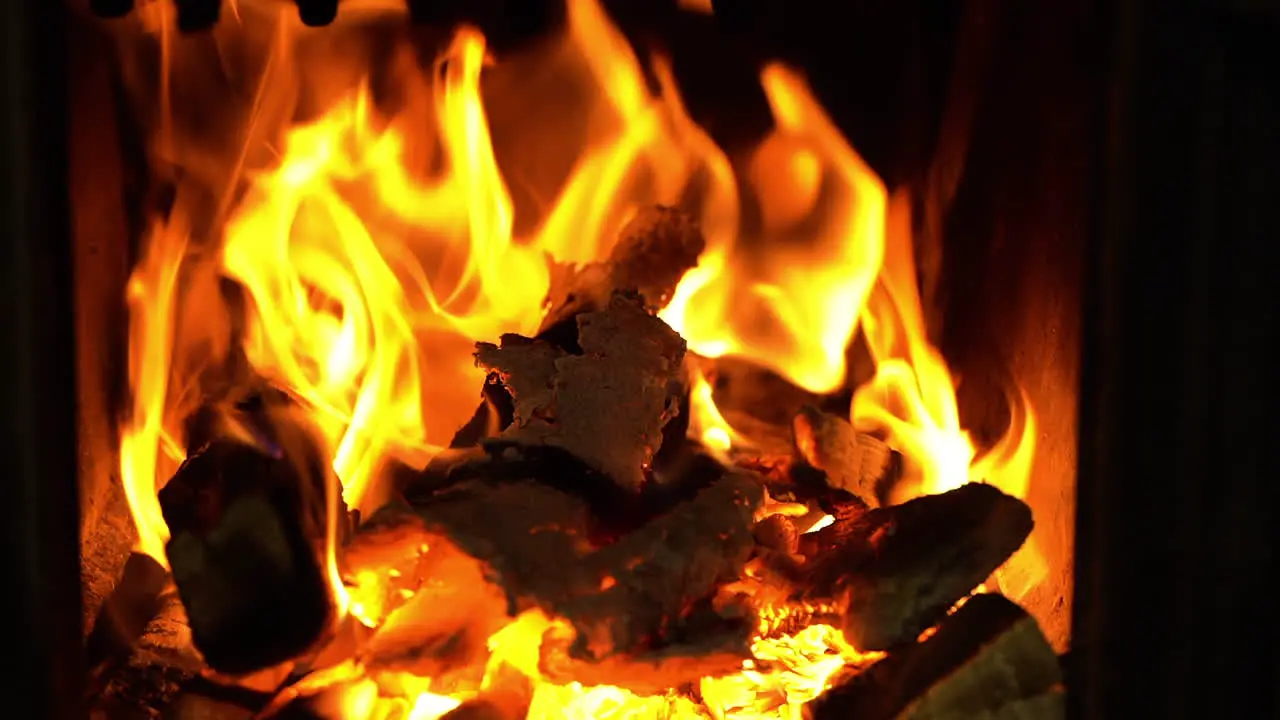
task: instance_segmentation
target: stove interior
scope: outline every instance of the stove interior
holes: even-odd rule
[[[569,0],[518,13],[501,2],[455,12],[374,0],[341,3],[336,16],[272,0],[240,0],[202,17],[196,4],[151,0],[108,19],[86,11],[71,22],[72,156],[80,392],[82,574],[92,704],[104,717],[535,718],[811,718],[1063,714],[1059,655],[1069,648],[1084,181],[1084,86],[1066,38],[1086,24],[1068,9],[1040,11],[975,0],[942,10],[925,3],[859,3],[847,11],[692,3],[652,6]]]

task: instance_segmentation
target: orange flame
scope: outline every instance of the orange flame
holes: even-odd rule
[[[419,465],[472,413],[481,377],[472,360],[472,341],[537,329],[552,276],[548,261],[579,263],[602,257],[623,223],[644,204],[694,205],[708,244],[698,266],[686,275],[662,316],[704,357],[739,356],[765,366],[811,392],[834,392],[846,382],[845,352],[860,324],[878,364],[875,378],[855,394],[851,415],[857,425],[883,432],[921,477],[917,492],[938,492],[978,478],[1023,495],[1034,449],[1035,418],[1024,398],[1017,397],[1015,429],[994,449],[980,458],[959,423],[953,382],[941,355],[927,343],[901,200],[891,206],[883,182],[850,147],[798,73],[774,63],[759,76],[777,127],[753,152],[742,188],[727,156],[688,115],[668,62],[652,58],[658,93],[649,92],[639,59],[596,0],[567,0],[567,32],[558,46],[509,65],[489,57],[484,36],[470,28],[459,29],[430,72],[421,72],[412,53],[401,51],[391,69],[404,88],[398,104],[383,102],[367,76],[307,122],[262,129],[266,112],[255,112],[244,137],[279,151],[271,166],[242,171],[250,148],[217,172],[190,173],[229,213],[221,227],[220,272],[242,285],[248,296],[242,349],[255,372],[289,391],[312,415],[323,433],[346,504],[369,511],[384,502],[378,469],[390,459]],[[208,348],[178,332],[180,305],[223,302],[218,296],[180,297],[178,277],[194,241],[180,218],[202,214],[179,203],[168,223],[156,223],[129,287],[131,410],[121,438],[121,473],[144,551],[163,562],[166,529],[155,494],[181,458],[184,393]],[[639,697],[618,688],[556,685],[542,679],[536,666],[540,637],[558,620],[522,614],[490,639],[491,663],[514,667],[534,683],[532,717],[793,718],[845,664],[868,660],[828,626],[814,625],[794,635],[756,640],[753,661],[732,677],[703,679],[703,707],[684,697]],[[266,54],[278,63],[257,89],[259,99],[292,96],[310,78],[290,57],[308,36],[286,6],[241,3],[236,14],[268,13],[275,25]],[[693,383],[691,432],[719,452],[751,442],[726,423],[700,374]],[[395,700],[410,718],[440,717],[470,696],[433,693],[426,680],[401,685]],[[353,679],[340,698],[346,717],[373,717],[385,691],[348,666]],[[750,192],[762,210],[761,238],[748,238],[739,227],[740,194]],[[143,30],[160,34],[162,51],[174,53],[170,14],[143,13]],[[501,165],[496,148],[507,124],[527,133]],[[337,580],[332,536],[328,568],[343,612],[362,613]],[[158,154],[182,166],[167,119],[161,126]],[[357,4],[368,12],[391,12],[386,2]],[[561,99],[565,108],[543,113],[549,96]],[[168,61],[159,101],[168,108]],[[543,83],[531,66],[554,78]]]

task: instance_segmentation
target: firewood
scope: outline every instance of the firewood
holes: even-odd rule
[[[281,663],[303,652],[319,639],[332,620],[333,606],[322,560],[326,531],[326,484],[335,482],[320,442],[303,414],[296,406],[271,402],[248,412],[233,408],[224,411],[223,432],[189,456],[159,494],[160,506],[171,533],[166,552],[179,594],[187,612],[194,642],[211,669],[228,674],[243,674]]]
[[[142,553],[134,552],[127,559],[115,588],[99,610],[86,644],[86,659],[92,675],[97,675],[110,665],[127,660],[136,642],[162,607],[161,593],[170,582],[169,572],[154,559]]]
[[[1025,503],[983,483],[970,483],[950,492],[917,498],[900,505],[872,509],[813,533],[821,549],[805,565],[804,599],[820,603],[838,603],[844,610],[843,632],[850,643],[861,650],[884,650],[911,641],[942,618],[949,608],[975,588],[1023,544],[1033,527],[1031,511]]]
[[[583,500],[534,480],[493,482],[478,479],[454,485],[432,496],[424,505],[380,513],[359,529],[342,561],[345,576],[389,562],[397,569],[396,586],[386,591],[420,592],[438,574],[442,583],[466,574],[468,599],[428,600],[431,610],[413,609],[407,603],[385,615],[424,618],[438,612],[445,620],[424,621],[427,630],[369,643],[372,648],[397,648],[391,653],[369,650],[364,662],[390,670],[400,658],[428,667],[442,656],[439,650],[489,636],[467,626],[479,616],[490,633],[500,609],[509,617],[535,608],[566,622],[572,633],[544,646],[545,673],[567,681],[589,675],[593,681],[626,687],[638,683],[651,690],[655,673],[637,675],[634,670],[664,656],[663,677],[675,684],[698,680],[713,661],[716,668],[735,668],[749,655],[748,642],[755,622],[745,602],[716,602],[719,589],[739,577],[756,544],[752,534],[753,514],[763,495],[758,477],[734,472],[717,480],[692,498],[604,547],[595,547],[588,541],[589,509]],[[431,558],[435,547],[453,547],[476,563],[474,572],[436,571],[413,555]],[[491,585],[506,604],[492,603],[486,584]],[[401,568],[412,568],[420,577],[409,580]],[[708,637],[716,652],[708,653]]]
[[[671,382],[679,376],[686,342],[662,321],[649,314],[638,298],[615,294],[606,310],[576,316],[581,355],[569,354],[545,342],[512,335],[503,336],[499,345],[478,342],[476,357],[479,365],[497,373],[514,398],[515,422],[499,437],[523,445],[550,445],[567,450],[626,489],[637,493],[646,482],[646,470],[662,441],[662,430],[678,407],[670,392]]]
[[[868,434],[860,433],[845,419],[812,406],[804,406],[792,421],[792,428],[795,447],[807,463],[825,472],[831,485],[850,492],[871,507],[878,507],[880,496],[891,482],[897,465],[892,452],[886,444]]]
[[[519,445],[499,438],[471,448],[445,450],[432,459],[423,471],[410,474],[402,486],[402,495],[413,505],[427,504],[433,495],[453,485],[481,479],[490,482],[522,482],[533,480],[584,501],[588,508],[588,536],[594,544],[606,544],[688,500],[724,474],[724,466],[712,456],[694,451],[692,445],[669,460],[667,467],[655,471],[655,482],[645,486],[639,494],[623,488],[569,452],[555,446]]]
[[[654,638],[677,637],[688,628],[681,622],[699,599],[710,599],[721,585],[739,577],[756,544],[752,532],[754,511],[763,499],[763,489],[758,479],[746,473],[731,472],[687,502],[583,560],[596,582],[597,592],[566,597],[551,609],[571,621],[578,633],[570,654],[586,659],[600,659],[617,652],[634,653],[652,643]]]
[[[834,720],[845,717],[866,720],[957,718],[990,718],[1044,720],[1064,717],[1061,668],[1057,657],[1032,616],[1001,595],[987,594],[974,596],[940,624],[936,632],[924,641],[896,650],[860,674],[826,692],[807,707],[809,720]]]
[[[783,428],[789,436],[789,425],[796,414],[805,405],[824,406],[835,399],[804,390],[773,370],[745,358],[723,356],[718,358],[695,358],[696,364],[713,388],[713,398],[716,405],[722,412],[747,414],[759,422]]]
[[[633,293],[643,298],[645,308],[656,311],[666,306],[684,274],[696,265],[699,256],[705,248],[705,240],[696,222],[686,214],[676,209],[663,206],[648,206],[640,209],[634,218],[625,225],[607,260],[568,270],[564,281],[553,288],[548,298],[549,310],[538,331],[538,337],[564,349],[573,349],[577,343],[576,317],[582,314],[603,311],[608,307],[615,292]]]

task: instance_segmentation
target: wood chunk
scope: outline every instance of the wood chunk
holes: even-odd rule
[[[788,555],[795,555],[799,548],[799,533],[792,518],[781,514],[773,514],[761,520],[752,531],[758,544],[766,548]]]
[[[942,618],[949,608],[975,588],[1023,544],[1034,526],[1028,505],[988,484],[970,483],[947,493],[920,497],[900,505],[874,509],[812,534],[827,548],[806,564],[805,599],[823,603],[837,602],[844,610],[843,632],[850,643],[861,650],[884,650],[911,641]]]
[[[162,607],[161,593],[169,583],[170,578],[167,570],[152,558],[142,553],[132,552],[125,563],[120,578],[111,594],[100,607],[86,644],[86,658],[92,674],[96,674],[110,664],[127,660],[136,642]]]
[[[194,642],[213,670],[230,674],[244,674],[284,662],[305,651],[320,638],[332,620],[333,606],[322,562],[326,527],[326,484],[336,482],[317,436],[302,412],[293,405],[269,403],[251,413],[225,410],[225,431],[189,457],[159,494],[160,506],[171,533],[166,552],[178,591],[187,612]]]
[[[675,685],[696,680],[711,667],[737,667],[749,654],[749,642],[756,620],[744,603],[716,603],[718,590],[739,578],[756,545],[752,532],[754,513],[764,494],[759,479],[743,472],[721,477],[692,498],[608,545],[597,548],[588,542],[589,511],[583,500],[534,481],[495,483],[477,479],[452,486],[412,510],[414,520],[376,518],[360,529],[342,561],[345,575],[400,557],[392,566],[420,573],[417,581],[399,577],[399,588],[422,594],[433,580],[461,583],[468,599],[430,599],[425,610],[404,605],[386,617],[418,618],[406,635],[388,628],[388,639],[373,641],[379,666],[405,668],[401,662],[430,663],[446,656],[445,649],[470,645],[469,637],[483,642],[495,627],[472,633],[466,624],[477,616],[510,618],[534,608],[567,622],[571,632],[562,642],[547,644],[549,669],[590,677],[597,682],[623,686],[653,681],[654,673],[637,677],[636,670],[666,656],[661,672]],[[458,572],[442,572],[409,556],[424,548],[455,547],[479,565],[463,583]],[[506,602],[501,606],[472,597],[486,598],[490,584]],[[368,587],[352,589],[363,602]],[[423,556],[429,561],[435,550],[427,549]]]
[[[545,343],[513,335],[503,335],[500,345],[477,343],[477,363],[498,374],[515,399],[515,421],[500,437],[524,445],[548,445],[563,448],[634,493],[646,483],[645,471],[662,441],[662,430],[678,408],[670,392],[671,383],[680,374],[686,342],[666,324],[649,314],[638,299],[616,294],[606,310],[577,316],[579,342],[584,354],[570,355]]]
[[[997,594],[976,595],[942,622],[935,633],[922,642],[900,648],[860,674],[826,692],[806,709],[809,720],[832,720],[848,718],[863,720],[970,718],[1049,720],[1064,717],[1061,668],[1057,657],[1035,621],[1016,604]]]
[[[842,489],[858,497],[870,507],[880,506],[879,498],[891,479],[896,465],[892,452],[885,443],[867,434],[857,432],[851,424],[843,418],[807,405],[792,420],[794,446],[807,463],[825,472],[832,487]]]
[[[665,307],[680,280],[688,270],[696,266],[699,256],[705,248],[705,241],[696,222],[686,214],[674,208],[662,206],[642,207],[622,230],[616,243],[606,261],[586,265],[569,272],[566,280],[553,289],[548,298],[549,311],[538,331],[538,336],[566,349],[573,348],[575,337],[574,318],[584,313],[597,312],[606,309],[616,292],[634,293],[643,298],[644,306],[654,311]]]
[[[718,358],[695,358],[700,370],[712,385],[714,402],[721,412],[740,413],[747,414],[761,423],[783,428],[789,436],[789,426],[796,413],[806,405],[822,406],[825,397],[802,389],[775,371],[744,358],[723,356]]]
[[[758,479],[748,473],[730,473],[690,500],[586,558],[584,563],[596,580],[597,592],[567,597],[550,608],[558,615],[569,619],[578,633],[570,653],[578,658],[599,660],[617,652],[634,654],[660,644],[660,639],[678,637],[686,628],[683,621],[699,599],[710,599],[721,585],[739,578],[756,545],[752,532],[754,511],[763,500],[763,488]]]

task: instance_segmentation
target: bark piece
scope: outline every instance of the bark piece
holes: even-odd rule
[[[819,603],[837,603],[844,611],[843,631],[849,642],[860,650],[884,650],[911,641],[936,623],[958,601],[975,588],[1023,544],[1034,526],[1028,505],[988,484],[970,483],[950,492],[917,498],[903,504],[870,510],[812,533],[823,547],[806,565],[805,598]]]
[[[1014,603],[1000,595],[986,594],[974,596],[941,623],[936,632],[924,641],[895,651],[861,674],[830,690],[808,706],[811,720],[850,718],[866,720],[957,718],[991,718],[1045,720],[1064,717],[1060,662],[1034,619]]]
[[[135,552],[130,554],[113,591],[101,606],[86,645],[86,655],[91,674],[97,675],[109,665],[127,660],[135,644],[162,607],[161,593],[169,583],[170,578],[167,570],[152,558],[142,553]]]
[[[326,484],[336,483],[315,433],[298,407],[269,403],[250,414],[227,410],[225,431],[187,459],[159,494],[160,506],[172,535],[165,548],[173,577],[188,616],[194,642],[213,670],[230,674],[244,674],[284,662],[307,650],[326,631],[334,610],[322,563],[326,528]]]
[[[638,492],[647,479],[645,471],[662,441],[662,429],[676,412],[677,404],[670,392],[671,383],[679,376],[686,343],[669,326],[651,315],[635,297],[615,295],[606,310],[577,316],[578,336],[583,354],[574,356],[543,342],[505,334],[500,345],[477,343],[477,363],[498,374],[514,399],[515,421],[500,437],[524,445],[550,445],[567,450],[626,489]]]
[[[791,422],[795,447],[807,463],[825,472],[832,487],[842,489],[858,497],[870,507],[878,507],[882,491],[891,480],[896,463],[892,452],[885,443],[865,433],[860,433],[844,418],[820,410],[812,406],[804,406]]]
[[[454,546],[478,566],[465,580],[467,599],[428,600],[425,610],[404,605],[388,613],[387,640],[376,637],[363,661],[388,669],[406,669],[408,661],[426,666],[447,655],[443,650],[467,646],[492,634],[493,622],[474,632],[467,626],[477,618],[509,618],[535,608],[567,623],[570,633],[546,645],[547,672],[567,681],[589,676],[593,682],[652,689],[655,673],[635,673],[663,657],[662,676],[674,685],[695,681],[711,667],[735,669],[749,654],[749,639],[756,622],[745,602],[716,602],[719,589],[738,578],[756,545],[752,532],[754,512],[763,495],[759,479],[742,472],[723,476],[689,500],[603,547],[588,542],[589,509],[583,500],[535,481],[467,481],[440,492],[395,521],[377,515],[357,533],[342,562],[348,575],[398,557],[394,568],[417,567],[418,580],[409,580],[398,570],[398,589],[425,594],[433,578],[457,582],[461,573],[432,570],[429,560],[441,545]],[[416,633],[392,635],[390,618],[419,618],[417,623],[404,623]],[[474,599],[490,597],[486,586],[496,590],[504,605]],[[353,589],[353,597],[365,598],[366,585]],[[429,561],[415,566],[417,552]]]
[[[738,578],[756,545],[752,532],[754,511],[763,500],[763,489],[758,479],[747,473],[730,473],[679,506],[583,560],[599,590],[594,593],[567,597],[551,609],[571,621],[578,633],[570,653],[578,658],[599,660],[618,652],[633,654],[662,645],[661,639],[679,638],[695,625],[690,612],[700,600],[711,600],[719,587]],[[740,610],[726,613],[731,623]]]
[[[696,222],[686,214],[674,208],[662,206],[648,206],[640,209],[621,231],[619,238],[606,260],[571,270],[564,282],[553,288],[548,298],[549,311],[538,331],[538,336],[566,349],[574,347],[576,340],[574,320],[578,315],[605,310],[616,292],[634,293],[643,298],[644,306],[654,311],[665,307],[680,280],[688,270],[696,266],[699,255],[705,248],[705,240]]]

